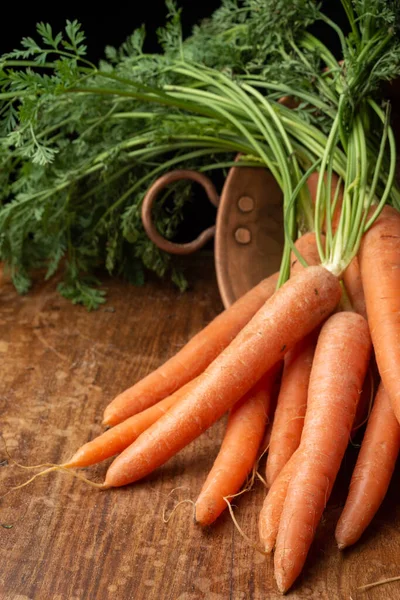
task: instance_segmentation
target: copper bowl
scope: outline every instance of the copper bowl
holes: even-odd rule
[[[147,192],[142,208],[142,220],[147,234],[158,247],[172,254],[189,254],[198,250],[215,235],[215,267],[220,294],[225,308],[229,307],[232,303],[267,276],[279,269],[283,246],[282,192],[271,175],[265,168],[232,167],[225,182],[220,199],[212,182],[204,175],[195,171],[183,170],[171,171],[157,180]],[[152,220],[152,206],[158,195],[165,186],[180,179],[192,179],[203,186],[210,201],[218,207],[216,225],[207,229],[194,241],[184,244],[178,244],[168,241],[159,234]]]

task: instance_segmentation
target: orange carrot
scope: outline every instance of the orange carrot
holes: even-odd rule
[[[273,423],[279,391],[281,378],[283,361],[279,365],[278,373],[277,374],[271,396],[268,416],[263,438],[260,447],[259,451],[260,457],[266,453],[269,449],[270,439]]]
[[[83,445],[63,467],[68,468],[77,468],[86,467],[98,463],[119,453],[135,441],[143,431],[147,429],[169,410],[171,406],[187,393],[197,380],[193,380],[174,393],[158,403],[142,412],[135,415],[105,432],[91,441]]]
[[[375,362],[372,356],[363,385],[359,400],[357,404],[356,413],[351,432],[351,438],[353,439],[361,427],[367,422],[369,413],[370,413],[376,388],[375,375]]]
[[[265,552],[272,552],[275,544],[278,532],[280,520],[289,483],[297,467],[298,460],[302,457],[298,448],[282,469],[270,488],[264,501],[259,517],[259,536]]]
[[[335,534],[338,545],[341,550],[357,541],[370,523],[386,494],[400,449],[400,428],[384,388],[380,385],[368,423],[356,465],[351,480],[349,492],[346,503],[337,525]]]
[[[342,295],[340,306],[338,308],[342,310],[353,310],[367,319],[366,305],[360,270],[358,257],[356,255],[342,275],[346,293]],[[362,392],[357,407],[356,414],[351,434],[353,436],[361,425],[365,423],[370,405],[372,392],[371,377],[368,376],[364,383]],[[343,197],[343,190],[341,189],[339,194],[332,221],[332,231],[336,231],[339,221]],[[315,202],[319,173],[313,173],[309,178],[307,182],[312,200]],[[333,172],[331,184],[331,195],[333,200],[339,179]]]
[[[277,370],[272,368],[256,385],[249,393],[231,409],[224,438],[219,452],[203,486],[196,503],[196,521],[203,526],[212,524],[227,506],[224,498],[232,496],[238,492],[255,463],[266,425],[270,406],[271,395]]]
[[[368,317],[379,373],[397,419],[400,423],[400,346],[399,342],[400,332],[399,325],[400,303],[400,213],[392,207],[385,206],[381,214],[369,230],[364,234],[359,255],[361,273],[365,296]]]
[[[308,346],[304,341],[300,342],[299,349],[295,348],[285,356],[285,364],[274,427],[272,428],[269,452],[266,467],[266,477],[268,485],[272,485],[273,481],[299,444],[304,421],[307,400],[308,384],[316,338],[310,336]],[[365,300],[357,256],[345,271],[343,278],[351,304],[348,308],[354,310],[366,318]],[[295,245],[309,265],[318,265],[320,261],[314,233],[310,232],[304,235],[297,240]],[[371,399],[371,377],[366,377],[358,405],[351,435],[365,422]],[[291,265],[291,275],[293,276],[304,268],[292,252]],[[335,188],[338,181],[336,177],[333,188]],[[292,364],[294,373],[291,374]]]
[[[370,336],[366,320],[358,314],[350,312],[339,312],[328,319],[321,329],[314,358],[310,380],[307,411],[300,446],[301,458],[289,483],[281,517],[276,544],[275,559],[275,575],[279,590],[286,593],[301,571],[334,482],[347,446],[360,392],[367,368],[371,350]]]
[[[269,451],[270,440],[272,429],[275,409],[272,405],[270,408],[271,415],[268,415],[266,427],[265,429],[263,438],[260,445],[260,456],[265,454]]]
[[[169,413],[160,419],[146,431],[111,464],[106,476],[106,486],[121,486],[142,478],[164,463],[214,423],[255,385],[262,375],[282,359],[286,352],[311,331],[332,312],[340,299],[341,289],[337,278],[324,268],[320,267],[310,267],[283,285],[263,306],[223,352],[214,360],[204,373],[200,375],[192,391],[170,409]]]
[[[353,310],[362,316],[367,320],[365,297],[362,283],[358,257],[356,256],[348,266],[343,275],[343,281]],[[351,433],[352,438],[357,432],[357,431],[366,421],[371,404],[374,388],[374,359],[371,357],[371,362],[366,376],[357,406],[356,413]]]
[[[308,385],[317,336],[314,332],[302,340],[285,356],[281,385],[274,422],[272,429],[268,457],[266,465],[266,475],[267,483],[271,485],[276,477],[299,445],[306,411]],[[316,242],[315,233],[310,232],[299,238],[295,244],[300,253],[309,265],[320,265],[320,259]],[[292,252],[291,259],[291,277],[305,269]]]
[[[306,412],[308,388],[311,370],[317,337],[317,333],[313,332],[302,340],[286,355],[280,391],[271,434],[270,444],[266,468],[266,477],[268,485],[272,484],[284,466],[299,446],[304,423],[304,417]]]
[[[279,527],[280,520],[286,496],[289,483],[293,474],[297,468],[297,461],[301,460],[301,454],[298,448],[288,460],[278,475],[274,480],[267,494],[260,512],[259,521],[259,535],[265,552],[272,552],[275,545]],[[357,422],[357,415],[359,403],[362,401],[362,393],[360,399],[357,405],[357,410],[351,434],[353,435]],[[370,381],[369,376],[364,381]],[[302,422],[302,429],[303,427],[303,419]]]
[[[205,369],[234,338],[275,291],[278,278],[277,272],[264,280],[218,316],[202,330],[191,339],[178,353],[157,369],[115,398],[107,407],[104,414],[104,425],[114,425],[133,415],[146,409],[175,391],[204,371]]]
[[[343,274],[343,281],[352,306],[355,311],[366,319],[367,317],[365,297],[361,277],[361,275],[358,258],[356,256],[351,262]]]

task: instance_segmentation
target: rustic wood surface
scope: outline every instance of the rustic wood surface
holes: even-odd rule
[[[235,529],[228,514],[221,517],[215,526],[204,532],[194,524],[191,504],[181,504],[167,525],[161,519],[179,500],[195,498],[216,454],[223,429],[222,421],[146,480],[124,489],[100,492],[63,473],[53,473],[3,498],[0,503],[0,599],[7,600],[273,600],[281,597],[274,586],[272,562],[248,546]],[[193,288],[183,296],[168,284],[154,281],[139,289],[116,281],[107,282],[109,298],[107,305],[93,314],[58,297],[54,283],[37,284],[27,296],[19,298],[7,282],[0,290],[0,428],[12,456],[21,463],[61,462],[69,457],[79,445],[101,432],[102,411],[112,397],[165,360],[222,309],[210,255],[187,259]],[[400,599],[400,583],[394,583],[365,592],[357,591],[358,586],[386,577],[400,575],[400,511],[396,481],[368,533],[354,549],[339,554],[333,536],[355,452],[350,452],[304,570],[289,599],[352,600]],[[251,539],[257,540],[257,515],[264,493],[261,483],[235,502],[237,519]],[[0,493],[25,480],[31,473],[14,466],[0,449]],[[86,471],[89,477],[98,481],[104,476],[106,464]]]

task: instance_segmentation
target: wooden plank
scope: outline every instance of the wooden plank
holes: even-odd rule
[[[274,600],[280,598],[273,581],[272,559],[256,552],[240,537],[228,515],[223,515],[215,526],[205,531],[194,525],[192,507],[188,502],[178,508],[167,525],[161,521],[164,508],[168,514],[178,500],[195,498],[216,454],[224,426],[223,420],[146,480],[123,489],[100,492],[63,473],[53,473],[4,498],[0,504],[0,599],[11,600]],[[221,310],[212,261],[209,255],[188,259],[193,288],[183,296],[167,283],[152,281],[142,288],[134,288],[114,280],[107,283],[109,298],[107,306],[91,314],[57,296],[54,283],[36,285],[29,295],[19,298],[7,283],[0,290],[0,428],[12,456],[22,463],[59,462],[69,458],[79,445],[101,432],[102,409],[113,396],[166,359]],[[354,459],[354,451],[347,454],[346,463],[302,575],[289,597],[294,599],[349,600],[399,599],[400,583],[395,583],[366,592],[357,592],[356,587],[375,580],[400,574],[400,510],[397,500],[396,480],[370,531],[354,549],[339,554],[333,536]],[[265,493],[261,484],[235,502],[237,519],[250,538],[257,541],[257,515]],[[23,481],[31,474],[9,463],[0,467],[0,493]],[[99,482],[104,475],[107,464],[86,470],[88,477]],[[4,450],[0,450],[0,461],[7,459]]]

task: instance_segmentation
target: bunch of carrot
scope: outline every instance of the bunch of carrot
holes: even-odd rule
[[[264,552],[275,550],[275,575],[279,589],[284,592],[289,589],[301,571],[337,475],[352,432],[368,419],[367,427],[351,482],[348,498],[337,526],[336,537],[339,549],[355,543],[373,518],[387,491],[400,447],[400,322],[400,213],[386,205],[362,237],[358,255],[350,258],[342,271],[332,266],[332,261],[321,262],[320,244],[327,244],[323,234],[307,233],[298,238],[292,253],[290,279],[277,289],[278,274],[271,275],[216,318],[166,363],[114,399],[105,410],[104,423],[110,429],[80,448],[61,469],[85,467],[117,455],[107,471],[102,489],[126,485],[141,479],[163,464],[228,412],[228,420],[220,451],[195,503],[196,521],[201,525],[212,524],[227,506],[227,501],[240,490],[251,471],[258,466],[260,452],[268,450],[266,484],[269,490],[260,511],[259,532]],[[337,200],[334,213],[322,225],[322,231],[339,231],[346,212],[346,190],[341,190],[341,182],[331,173],[331,193]],[[373,369],[373,349],[381,379],[371,414],[367,414],[374,388],[370,374]],[[322,174],[315,173],[306,181],[311,197],[316,199],[318,186],[324,185]],[[278,381],[279,391],[273,417],[274,393]],[[367,217],[377,209],[369,207]]]
[[[54,127],[35,136],[37,117],[54,98],[108,97],[140,104],[140,112],[114,113],[114,118],[144,119],[146,135],[129,138],[129,160],[150,157],[151,171],[137,186],[160,172],[151,161],[175,147],[184,153],[161,165],[164,169],[186,158],[224,151],[241,154],[254,164],[268,168],[283,193],[285,243],[280,272],[267,278],[209,324],[169,361],[114,399],[103,414],[108,431],[81,447],[68,462],[48,470],[86,467],[115,456],[99,489],[130,485],[158,468],[228,412],[228,420],[220,451],[195,503],[195,517],[200,526],[212,524],[258,466],[260,455],[268,449],[265,478],[268,491],[259,515],[259,532],[264,553],[274,550],[275,574],[278,588],[285,593],[301,572],[352,434],[368,422],[344,508],[335,533],[339,549],[355,543],[373,518],[388,489],[400,447],[400,190],[395,186],[396,147],[387,107],[376,100],[377,84],[400,73],[400,46],[395,39],[398,21],[394,3],[342,1],[352,31],[348,37],[311,3],[297,3],[306,28],[311,14],[333,27],[340,39],[344,61],[339,63],[321,41],[306,31],[296,40],[273,2],[270,22],[279,23],[277,55],[295,58],[294,79],[261,69],[259,75],[209,67],[186,60],[181,43],[179,60],[172,57],[160,68],[173,74],[174,85],[159,83],[151,86],[135,76],[134,60],[125,74],[89,69],[86,61],[75,82],[48,88],[51,77],[28,77],[35,87],[28,92],[12,70],[2,98],[12,108],[16,99],[33,114],[24,126],[36,148],[41,138],[48,153],[54,139]],[[164,144],[153,146],[159,135],[160,121],[152,131],[153,111],[143,112],[143,105],[173,108]],[[77,174],[82,177],[103,166],[104,151]],[[259,16],[259,3],[248,3],[247,9],[254,12],[251,28]],[[9,203],[9,209],[25,205],[29,199],[22,194],[17,203]],[[53,69],[53,63],[43,63],[41,54],[36,67]],[[31,198],[53,197],[47,188]],[[317,55],[323,66],[322,75],[314,63]],[[253,42],[249,25],[249,39],[243,37],[244,47]],[[111,212],[127,197],[125,193],[106,214]],[[12,222],[6,211],[3,223]],[[232,30],[242,32],[243,22]],[[87,79],[93,73],[96,87]],[[370,415],[369,407],[378,388]]]

